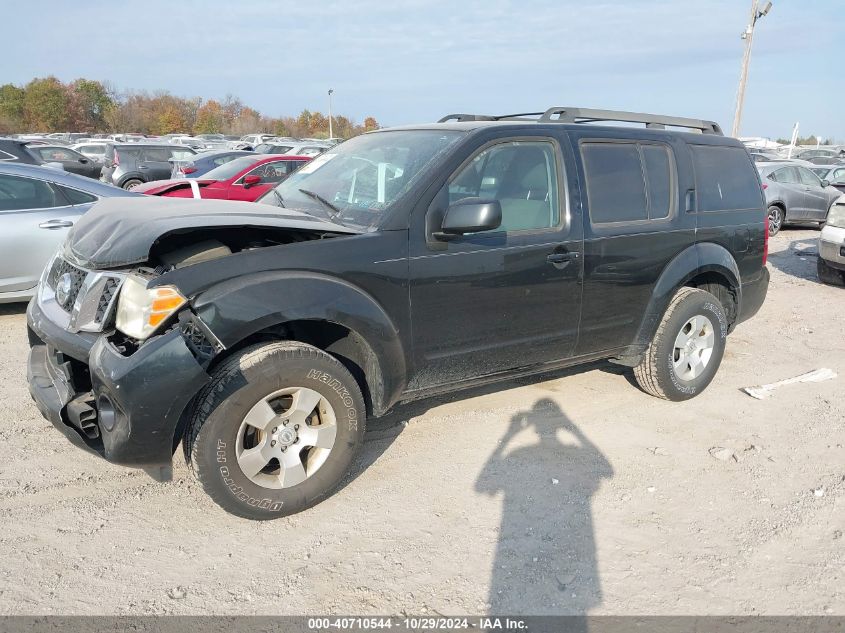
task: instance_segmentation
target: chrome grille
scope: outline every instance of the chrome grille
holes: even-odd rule
[[[49,306],[62,326],[71,331],[100,332],[110,326],[114,318],[114,313],[119,289],[125,277],[123,273],[91,271],[79,267],[60,257],[56,257],[49,269],[39,291],[39,301],[42,307]],[[61,289],[57,292],[60,282],[64,278],[69,278]]]
[[[110,311],[111,305],[121,282],[116,277],[109,277],[106,281],[98,300],[98,305],[95,320],[99,323],[105,323]]]
[[[70,312],[74,305],[87,276],[87,272],[73,265],[61,258],[57,258],[48,277],[48,283],[51,289],[55,291],[58,282],[65,274],[69,275],[71,280],[71,287],[64,305],[60,304],[65,311]]]

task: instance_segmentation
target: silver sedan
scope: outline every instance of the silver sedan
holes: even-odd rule
[[[73,223],[99,199],[108,197],[140,195],[84,177],[44,167],[32,165],[0,163],[0,303],[27,301],[33,294],[42,270],[64,239]]]
[[[813,171],[801,165],[785,162],[772,162],[770,163],[756,163],[763,184],[768,210],[770,235],[775,235],[783,225],[790,223],[803,223],[812,222],[821,225],[825,222],[830,207],[842,193],[825,180],[821,180]]]

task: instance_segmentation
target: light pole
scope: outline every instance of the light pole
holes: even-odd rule
[[[745,47],[737,95],[735,114],[732,130],[732,136],[736,137],[739,133],[740,122],[741,120],[750,59],[753,41],[754,30],[757,20],[768,14],[772,7],[772,1],[767,1],[762,9],[757,9],[761,0],[752,0],[752,5],[750,22],[741,36],[745,43]]]
[[[333,93],[333,89],[329,89],[328,92],[329,110],[328,114],[329,122],[329,138],[333,138],[332,110],[332,100],[331,98]]]

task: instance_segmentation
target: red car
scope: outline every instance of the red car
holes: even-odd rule
[[[271,155],[257,154],[253,156],[243,156],[218,166],[197,179],[179,179],[154,181],[136,186],[132,191],[152,195],[173,197],[235,200],[252,202],[283,180],[291,173],[311,159],[305,156]]]

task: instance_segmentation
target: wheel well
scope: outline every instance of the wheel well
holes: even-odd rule
[[[700,289],[709,292],[718,298],[723,307],[728,321],[729,327],[735,323],[738,310],[736,290],[726,277],[719,273],[710,271],[698,274],[684,284],[685,286]]]
[[[785,216],[786,212],[786,208],[785,203],[784,203],[780,201],[775,201],[769,204],[768,203],[768,207],[775,206],[775,207],[779,207],[784,213]]]
[[[380,404],[382,382],[378,358],[364,338],[354,331],[342,325],[333,322],[320,320],[300,320],[277,325],[258,332],[241,341],[236,345],[228,348],[214,359],[208,369],[209,373],[227,357],[243,348],[256,343],[284,340],[296,341],[314,346],[330,354],[339,360],[352,375],[361,389],[368,415],[374,414],[373,397]]]

